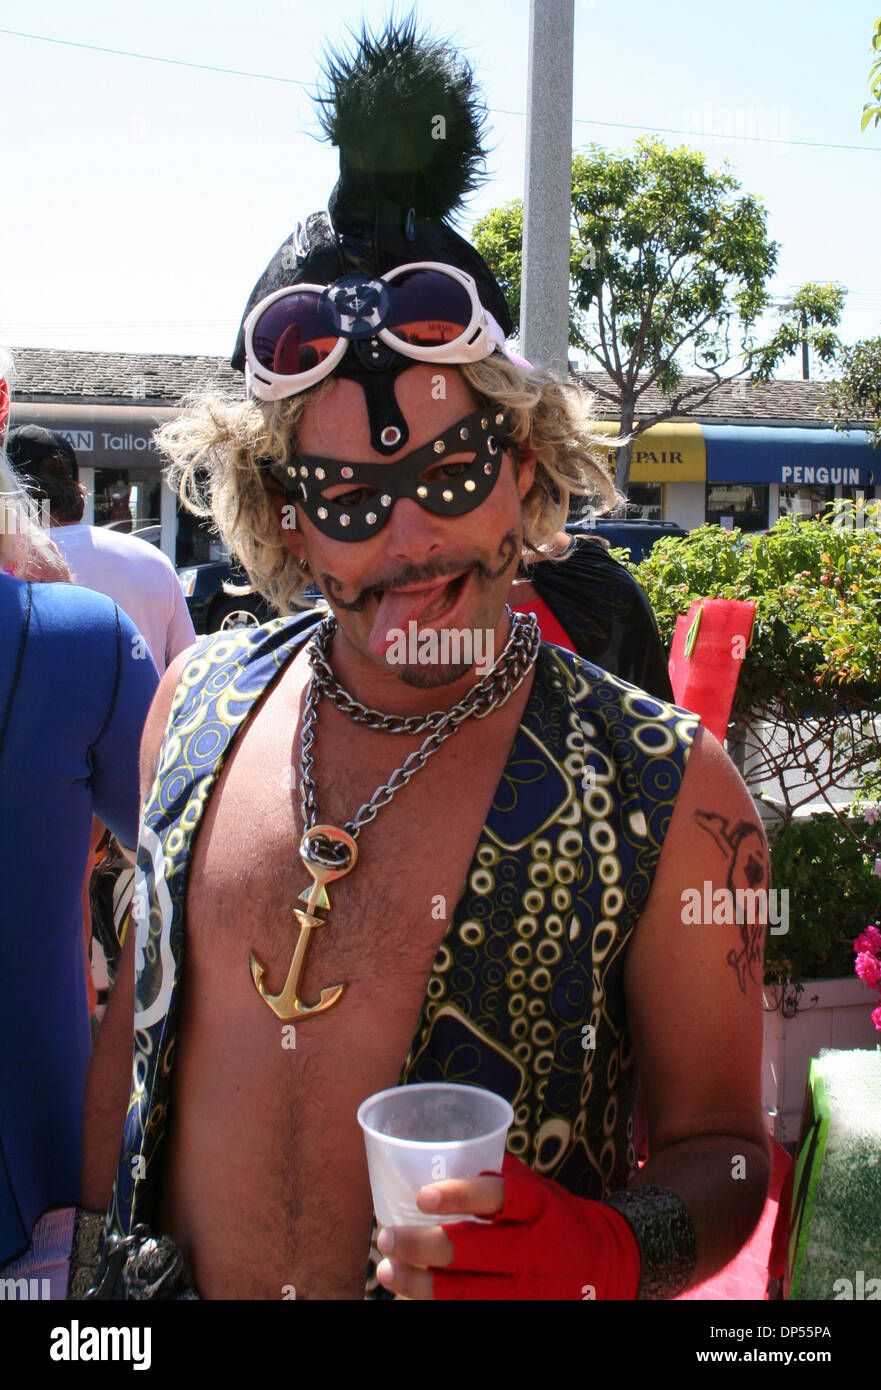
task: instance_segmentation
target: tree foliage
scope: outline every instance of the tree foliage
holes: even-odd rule
[[[610,383],[597,391],[620,412],[620,439],[634,438],[658,421],[696,411],[725,380],[745,370],[743,353],[752,349],[754,324],[767,306],[766,282],[776,264],[778,245],[769,238],[764,207],[758,198],[744,194],[728,168],[708,169],[704,152],[687,147],[669,148],[655,137],[638,140],[633,151],[610,152],[598,146],[573,156],[570,264],[570,340],[602,369]],[[515,316],[519,313],[522,239],[522,204],[518,200],[490,213],[474,227],[474,241],[504,288]],[[638,408],[648,388],[657,387],[669,398],[662,411],[647,412]],[[617,486],[627,492],[631,444],[626,442],[618,450]],[[683,361],[690,358],[690,364],[710,377],[683,385]]]
[[[871,122],[877,126],[881,120],[881,17],[876,22],[872,39],[872,50],[877,55],[869,74],[870,89],[876,101],[864,103],[861,127],[863,132]]]
[[[778,326],[770,339],[756,350],[751,363],[751,374],[754,381],[760,383],[770,381],[779,365],[799,351],[804,343],[826,366],[835,362],[843,348],[835,330],[840,323],[847,291],[843,286],[833,283],[807,282],[796,290],[788,303],[778,309]]]
[[[757,601],[755,628],[739,681],[735,707],[747,712],[757,702],[777,697],[797,717],[815,707],[825,694],[845,694],[881,703],[881,643],[877,640],[881,611],[881,536],[878,504],[869,504],[858,518],[868,517],[869,527],[856,526],[853,504],[842,500],[830,515],[840,523],[782,517],[770,532],[750,534],[705,524],[685,537],[662,537],[634,572],[651,599],[663,640],[671,646],[676,615],[686,611],[692,599],[706,596]]]
[[[786,826],[774,840],[771,852],[772,881],[778,889],[785,888],[789,893],[790,930],[785,934],[767,936],[765,954],[766,976],[780,982],[809,978],[852,977],[854,960],[853,939],[881,914],[881,879],[874,875],[862,845],[840,818],[830,813],[823,813]]]
[[[876,447],[881,447],[881,336],[860,341],[843,350],[838,364],[839,380],[829,383],[827,390],[828,408],[838,430],[846,433],[856,422],[869,425],[869,441]]]

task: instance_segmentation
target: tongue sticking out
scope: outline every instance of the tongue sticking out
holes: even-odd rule
[[[378,654],[384,654],[393,643],[395,630],[402,631],[406,637],[409,633],[408,624],[419,619],[427,610],[445,606],[456,580],[439,580],[423,589],[398,592],[387,590],[382,593],[378,602],[376,615],[369,639],[370,650]]]

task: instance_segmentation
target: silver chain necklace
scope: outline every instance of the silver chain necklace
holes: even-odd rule
[[[357,835],[469,717],[484,718],[504,705],[522,683],[537,658],[541,637],[534,614],[513,614],[507,609],[512,626],[505,647],[489,672],[454,706],[422,716],[394,716],[370,708],[353,699],[335,680],[328,661],[330,643],[337,626],[335,617],[325,618],[307,648],[311,672],[301,732],[301,810],[303,831],[298,854],[313,880],[311,886],[299,895],[307,909],[294,908],[294,916],[301,929],[285,985],[279,995],[269,995],[264,986],[265,967],[252,950],[249,967],[255,988],[277,1017],[286,1021],[327,1010],[342,994],[345,984],[322,989],[319,1003],[309,1006],[299,998],[298,988],[312,931],[327,923],[315,910],[331,908],[325,885],[350,873],[358,860]],[[313,776],[315,731],[318,709],[322,694],[353,721],[387,733],[428,734],[418,749],[414,750],[343,827],[317,823],[316,789]]]
[[[301,810],[304,830],[311,831],[317,818],[312,752],[318,706],[323,694],[353,721],[384,732],[428,735],[419,748],[410,754],[343,828],[354,838],[376,815],[458,728],[470,717],[483,718],[503,706],[519,687],[536,659],[541,637],[534,614],[511,614],[511,632],[496,664],[454,707],[420,716],[393,716],[367,707],[353,699],[335,679],[326,658],[337,620],[327,618],[310,643],[309,656],[312,674],[302,728]]]

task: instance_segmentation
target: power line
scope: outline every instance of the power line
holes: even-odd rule
[[[8,29],[0,29],[0,34],[53,44],[72,47],[117,56],[122,56],[147,61],[230,75],[235,75],[260,80],[266,80],[299,86],[307,90],[310,84],[292,78],[269,74],[246,71],[130,51],[100,46]]]
[[[650,122],[639,124],[605,121],[573,117],[573,124],[641,132],[664,133],[694,138],[699,140],[742,141],[790,147],[795,146],[836,150],[878,153],[881,147],[847,145],[827,142],[808,141],[762,136],[743,135],[656,126]],[[525,112],[499,108],[490,108],[492,113],[524,117]]]
[[[881,147],[847,145],[824,142],[798,140],[746,135],[731,135],[705,131],[685,130],[656,126],[649,124],[639,125],[574,118],[573,123],[638,131],[647,131],[686,136],[702,140],[721,140],[742,141],[775,145],[787,147],[796,146],[810,148],[878,153]]]
[[[787,147],[817,148],[865,153],[878,153],[881,148],[868,145],[852,145],[761,136],[716,133],[657,126],[651,123],[637,124],[574,117],[573,124],[605,128],[669,134],[694,138],[757,143]],[[314,91],[314,86],[297,79],[271,74],[253,72],[112,48],[8,29],[0,28],[0,34],[106,54],[192,69],[298,86],[308,91]],[[490,114],[525,118],[525,111],[489,107]]]

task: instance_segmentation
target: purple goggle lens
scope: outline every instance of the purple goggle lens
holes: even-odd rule
[[[326,318],[319,312],[319,297],[309,290],[298,294],[294,288],[290,294],[273,302],[261,315],[254,328],[253,339],[253,351],[260,364],[266,369],[279,375],[294,376],[310,370],[326,358],[338,342],[338,336],[329,328]]]
[[[464,333],[472,320],[472,301],[466,288],[451,277],[432,270],[415,270],[401,276],[391,283],[391,307],[386,324],[387,330],[410,345],[421,347],[441,346],[454,341]]]

